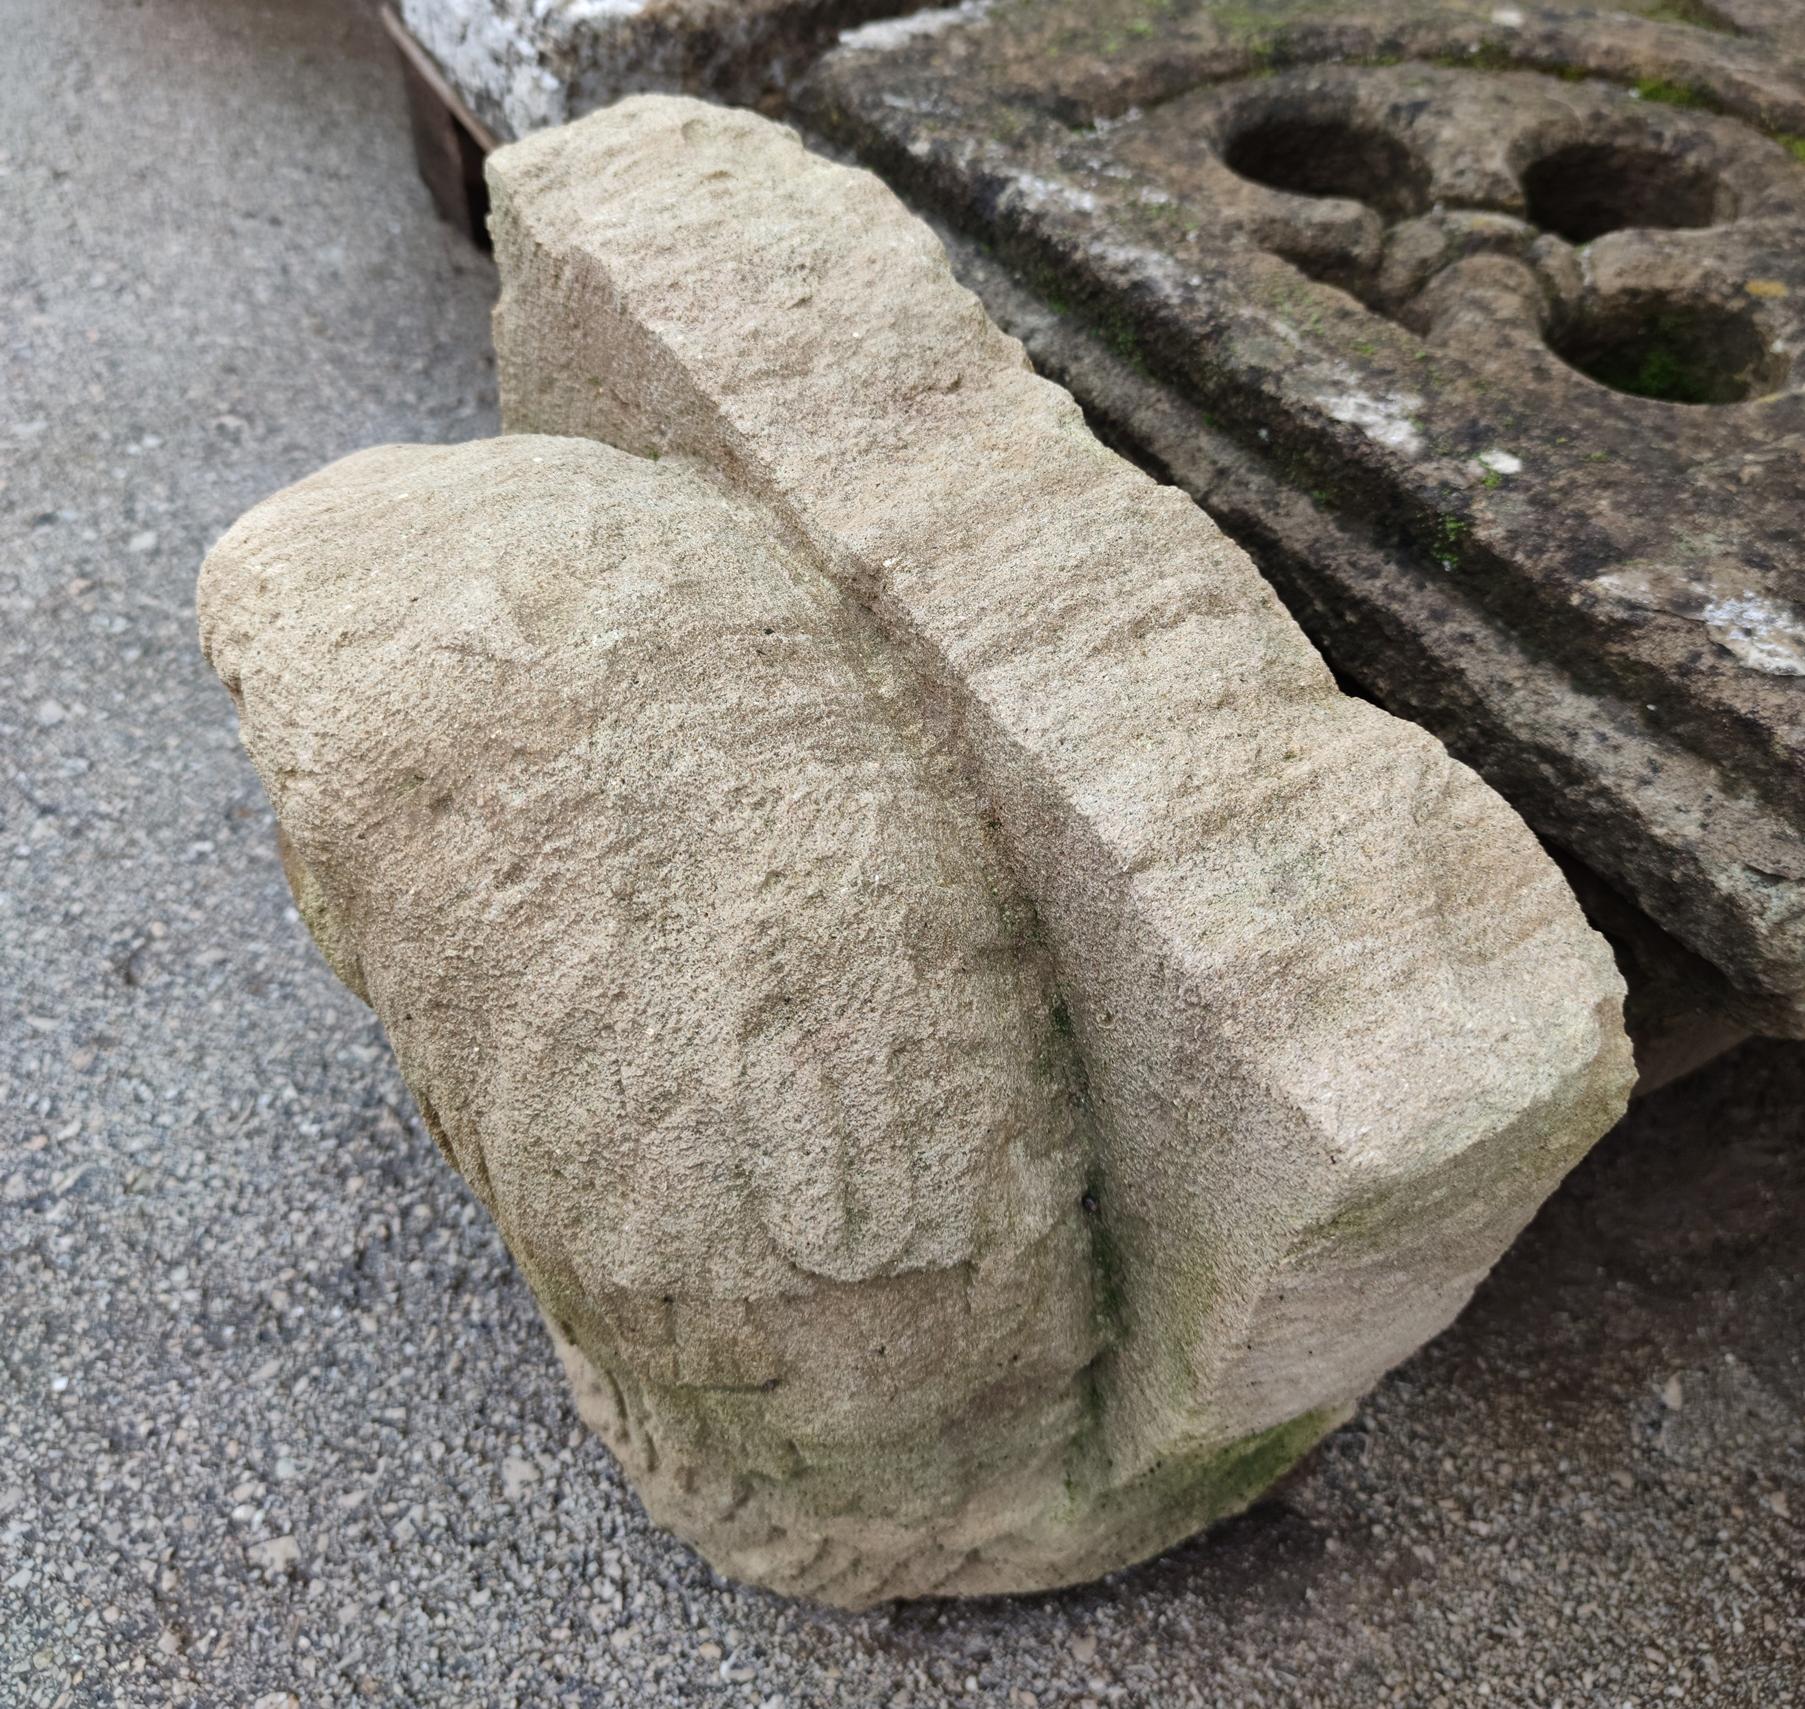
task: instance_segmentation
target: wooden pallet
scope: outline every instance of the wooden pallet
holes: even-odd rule
[[[483,250],[491,246],[487,229],[488,194],[483,172],[483,159],[499,145],[497,136],[475,115],[390,6],[380,8],[381,23],[395,45],[402,68],[417,166],[439,214]]]

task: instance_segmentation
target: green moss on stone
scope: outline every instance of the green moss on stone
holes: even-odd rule
[[[1171,1534],[1181,1536],[1216,1520],[1244,1511],[1346,1415],[1337,1408],[1315,1410],[1217,1448],[1167,1459],[1121,1491],[1115,1500],[1157,1522],[1159,1515],[1171,1515]]]
[[[1098,332],[1108,346],[1141,375],[1146,376],[1150,370],[1134,323],[1123,310],[1111,309],[1100,314],[1096,323]]]
[[[1454,570],[1460,565],[1470,524],[1465,518],[1445,512],[1436,519],[1430,547],[1431,554],[1445,570]]]
[[[1719,104],[1707,91],[1661,78],[1650,78],[1637,81],[1634,91],[1641,99],[1675,107],[1699,110],[1716,110]]]
[[[1732,402],[1747,394],[1746,385],[1697,316],[1678,310],[1651,316],[1630,336],[1579,355],[1575,365],[1600,383],[1626,394],[1670,403],[1708,404]]]
[[[1085,1187],[1083,1203],[1090,1238],[1093,1305],[1099,1331],[1111,1344],[1120,1341],[1127,1327],[1127,1262],[1118,1237],[1105,1214],[1104,1181],[1100,1170],[1094,1170]]]

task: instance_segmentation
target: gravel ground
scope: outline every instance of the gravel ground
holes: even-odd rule
[[[488,265],[435,222],[412,172],[397,83],[369,16],[325,0],[0,0],[0,302],[0,1275],[0,1704],[308,1704],[1161,1705],[1789,1705],[1805,1702],[1805,1353],[1803,1049],[1758,1044],[1649,1102],[1573,1177],[1451,1333],[1401,1371],[1271,1501],[1209,1538],[1083,1592],[840,1617],[729,1586],[648,1524],[602,1449],[580,1431],[534,1311],[498,1240],[417,1125],[375,1022],[329,978],[287,905],[266,807],[192,636],[191,584],[203,548],[248,503],[335,455],[384,439],[453,440],[494,430]]]

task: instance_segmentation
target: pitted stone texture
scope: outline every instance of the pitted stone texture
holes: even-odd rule
[[[551,0],[397,0],[405,24],[477,115],[501,137],[514,137],[573,117],[632,92],[658,89],[711,94],[747,103],[776,97],[847,24],[916,8],[923,0]]]
[[[1775,132],[1805,132],[1805,64],[1796,13],[1754,4],[1703,8],[1717,28],[1687,27],[1659,6],[1647,18],[1487,6],[1083,7],[1002,5],[888,47],[854,42],[822,63],[802,96],[810,118],[994,249],[971,260],[993,306],[1114,433],[1193,492],[1246,544],[1341,669],[1479,767],[1541,830],[1604,876],[1715,972],[1713,999],[1765,1031],[1805,1032],[1805,588],[1793,546],[1805,507],[1798,471],[1805,434],[1805,142]]]
[[[1088,1412],[1051,1510],[981,1548],[948,1588],[1017,1588],[1073,1576],[1189,1528],[1224,1501],[1215,1458],[1337,1409],[1450,1315],[1575,1146],[1607,1120],[1624,1087],[1613,970],[1522,824],[1431,740],[1342,695],[1246,560],[1189,502],[1110,455],[951,278],[940,246],[874,179],[821,162],[766,122],[678,101],[637,101],[501,152],[490,169],[504,290],[496,325],[505,420],[515,429],[587,434],[704,466],[765,503],[784,531],[875,624],[917,681],[928,719],[982,799],[1047,946],[1095,1147],[1084,1172],[1103,1351],[1084,1377]],[[731,1566],[738,1543],[719,1534],[704,1545]]]
[[[1394,1362],[1444,1325],[1559,1176],[1623,1108],[1630,1071],[1616,970],[1534,837],[1497,797],[1423,733],[1345,696],[1245,558],[1191,502],[1113,456],[952,279],[941,247],[872,177],[818,160],[769,122],[684,100],[638,99],[495,156],[499,358],[511,438],[482,446],[366,452],[259,506],[216,548],[202,579],[203,634],[285,826],[295,893],[335,968],[378,1009],[444,1148],[490,1206],[542,1302],[583,1407],[659,1517],[731,1574],[835,1602],[1051,1587],[1146,1556],[1253,1498]]]
[[[1011,908],[979,814],[954,773],[927,753],[887,652],[761,519],[693,474],[584,441],[519,437],[450,448],[389,447],[352,456],[256,508],[212,552],[201,585],[202,643],[239,703],[244,736],[280,814],[297,899],[336,972],[381,1014],[432,1131],[490,1209],[560,1332],[609,1349],[608,1391],[625,1411],[610,1440],[651,1491],[679,1479],[704,1531],[726,1511],[766,1533],[747,1575],[830,1585],[842,1557],[818,1533],[782,1542],[770,1492],[925,1526],[957,1509],[981,1532],[1014,1481],[1054,1483],[1081,1416],[1079,1375],[1097,1351],[1081,1194],[1087,1158],[1038,954]]]

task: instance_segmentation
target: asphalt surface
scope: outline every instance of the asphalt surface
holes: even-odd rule
[[[249,503],[337,455],[382,440],[455,440],[495,430],[489,265],[435,220],[414,174],[393,65],[366,11],[326,0],[0,0],[0,1371],[0,1705],[889,1705],[1752,1705],[1805,1703],[1805,1048],[1757,1044],[1652,1100],[1582,1165],[1451,1332],[1386,1382],[1350,1424],[1257,1511],[1146,1566],[1059,1596],[837,1615],[728,1585],[648,1523],[603,1450],[580,1430],[532,1304],[493,1231],[420,1129],[373,1018],[331,980],[288,906],[266,806],[193,635],[192,580],[204,548]]]

